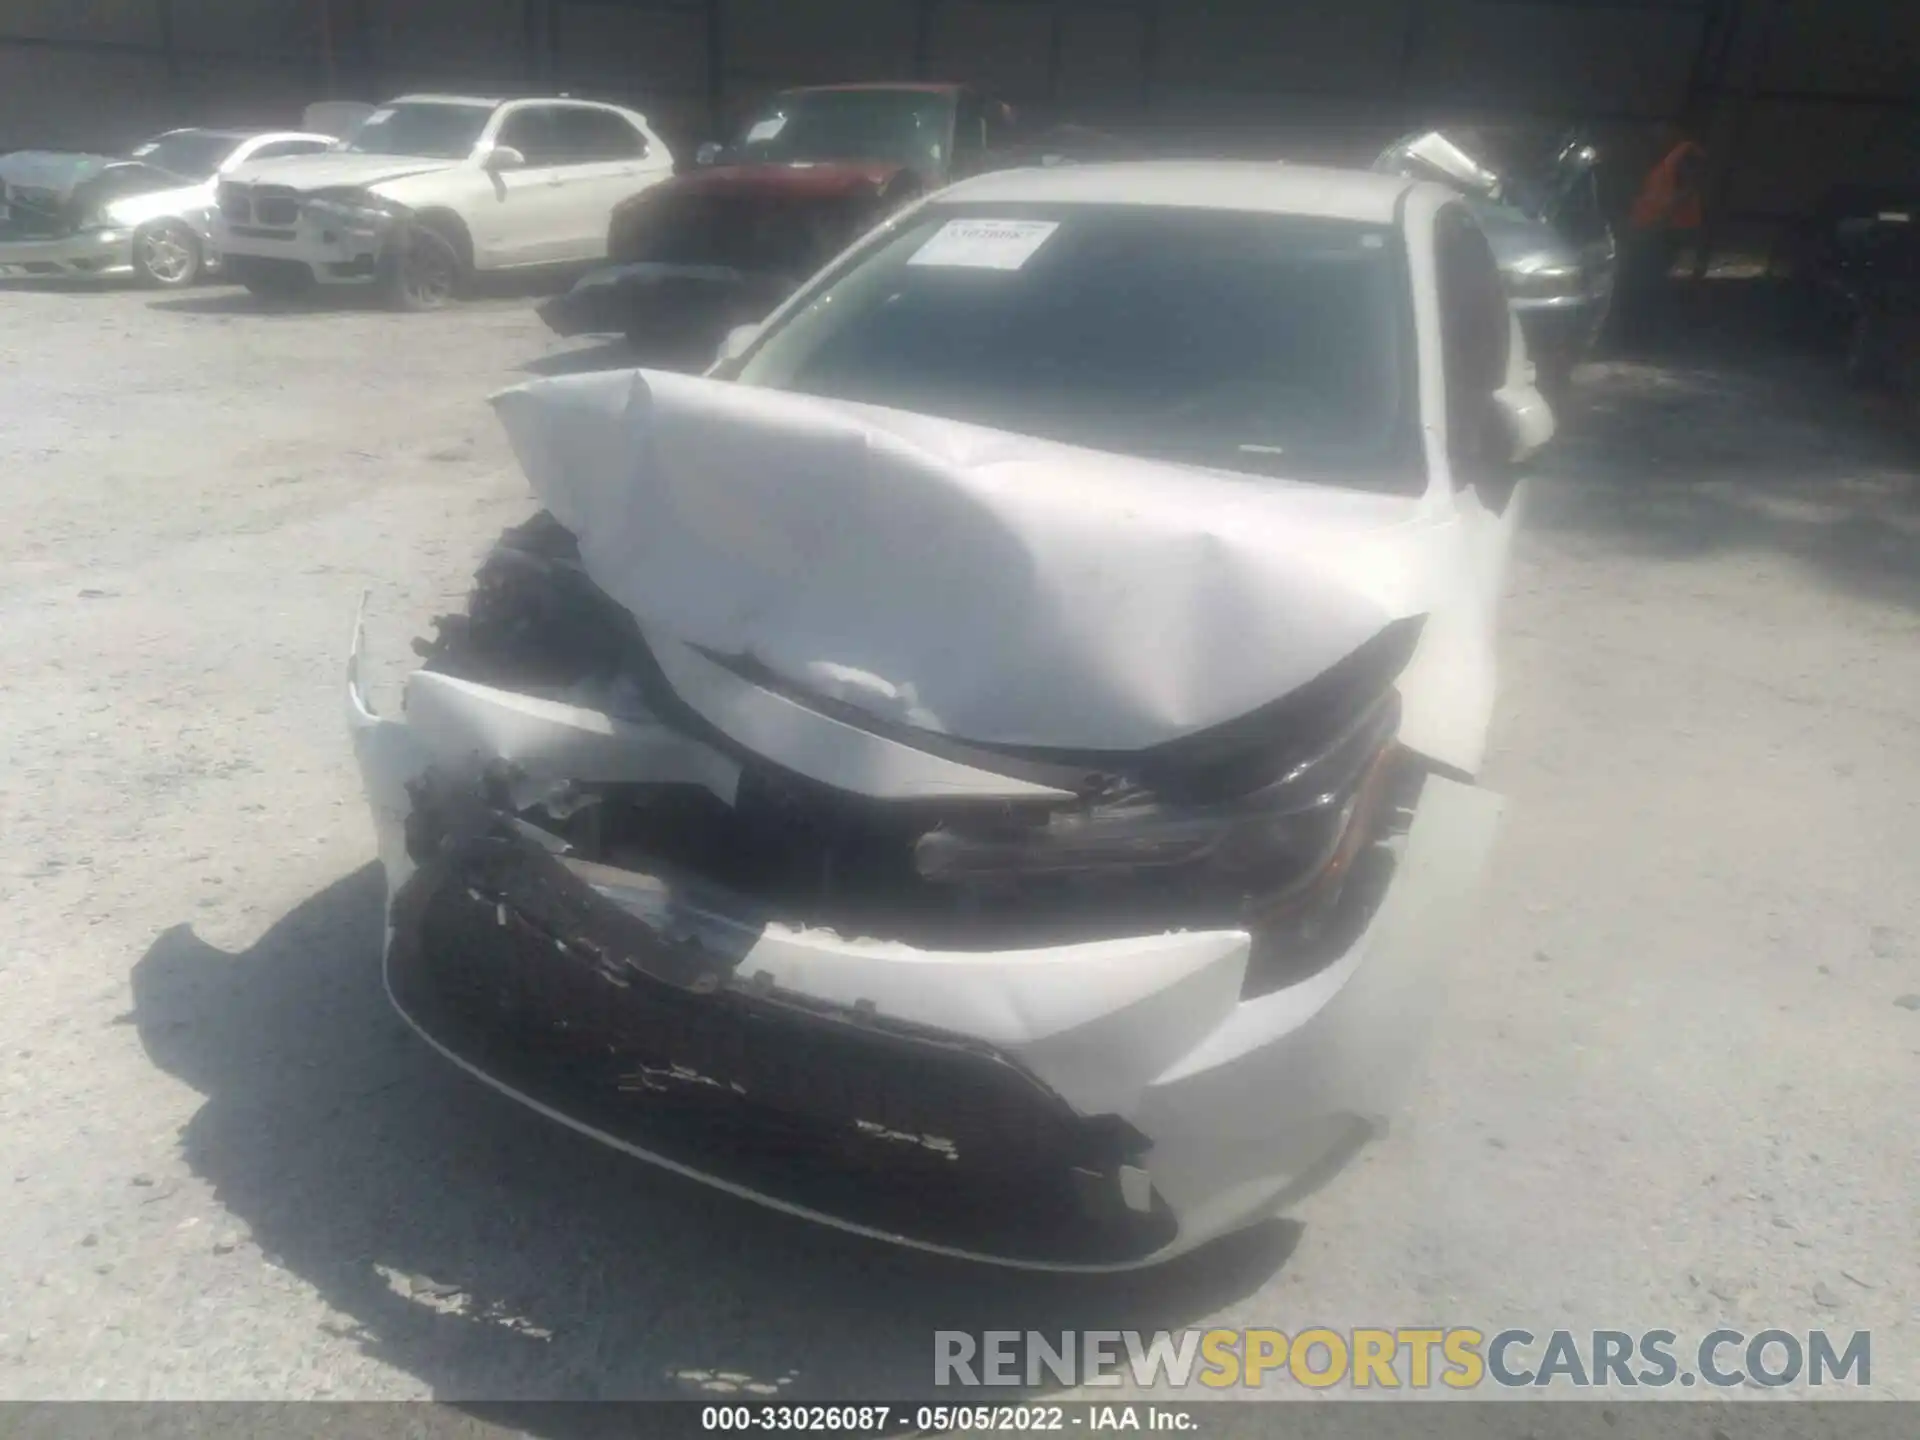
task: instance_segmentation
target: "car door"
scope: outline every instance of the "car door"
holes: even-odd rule
[[[1523,467],[1516,463],[1506,417],[1509,410],[1526,411],[1551,434],[1551,418],[1533,388],[1522,339],[1489,243],[1464,203],[1451,202],[1434,217],[1433,248],[1450,493],[1444,499],[1452,521],[1448,543],[1436,552],[1435,599],[1413,661],[1401,678],[1405,743],[1470,775],[1478,769],[1492,712],[1496,679],[1495,624],[1522,496]]]
[[[579,257],[579,220],[572,210],[578,196],[568,186],[573,165],[559,119],[560,105],[518,104],[501,119],[493,144],[519,152],[525,164],[484,169],[478,174],[485,187],[470,220],[477,256],[486,269],[556,263]]]
[[[566,157],[562,186],[568,223],[568,260],[605,259],[612,212],[618,204],[671,174],[671,156],[618,110],[602,106],[575,105],[556,108],[555,118],[561,137],[560,150]]]

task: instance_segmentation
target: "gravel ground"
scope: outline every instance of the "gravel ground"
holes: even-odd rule
[[[1920,1004],[1920,530],[1911,457],[1796,362],[1731,342],[1667,364],[1595,366],[1584,405],[1536,490],[1506,614],[1505,685],[1490,779],[1511,805],[1478,945],[1464,956],[1409,1121],[1296,1217],[1156,1273],[1091,1281],[1023,1277],[902,1254],[783,1219],[650,1171],[524,1113],[451,1070],[389,1016],[376,984],[380,889],[342,720],[341,659],[363,590],[388,696],[421,622],[459,599],[482,547],[530,506],[483,396],[531,371],[571,366],[520,297],[414,318],[364,311],[257,313],[238,293],[51,292],[0,290],[0,635],[5,657],[0,1046],[0,1395],[11,1397],[584,1397],[677,1395],[748,1383],[804,1396],[923,1395],[934,1329],[1394,1324],[1873,1330],[1873,1393],[1920,1398],[1919,1128]]]

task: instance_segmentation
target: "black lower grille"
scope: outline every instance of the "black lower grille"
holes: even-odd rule
[[[609,969],[605,956],[631,947],[632,936],[554,935],[543,930],[554,909],[534,917],[442,866],[416,874],[396,899],[388,978],[396,1002],[417,1025],[452,1052],[513,1089],[605,1135],[761,1195],[910,1240],[1032,1263],[1112,1264],[1145,1258],[1172,1240],[1174,1223],[1156,1199],[1150,1212],[1131,1210],[1120,1197],[1118,1167],[1139,1157],[1145,1141],[1120,1121],[1080,1116],[1019,1066],[971,1041],[884,1025],[854,1012],[813,1008],[733,980],[702,994],[660,982],[636,968]]]

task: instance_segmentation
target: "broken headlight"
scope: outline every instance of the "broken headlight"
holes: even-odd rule
[[[1541,301],[1581,299],[1585,293],[1584,274],[1578,265],[1544,264],[1515,269],[1506,275],[1508,292],[1512,299]]]
[[[1137,786],[1119,786],[1073,811],[1057,811],[1023,824],[1010,820],[979,826],[943,825],[915,842],[915,867],[923,878],[936,882],[982,885],[1057,877],[1089,877],[1146,871],[1202,873],[1250,894],[1287,889],[1321,874],[1343,849],[1367,807],[1372,776],[1384,766],[1398,722],[1397,696],[1390,691],[1317,753],[1250,793],[1204,804],[1171,803]]]
[[[377,233],[394,219],[399,211],[393,205],[370,194],[354,193],[318,197],[305,201],[302,207],[303,213],[317,223],[338,228],[354,235],[361,236]]]

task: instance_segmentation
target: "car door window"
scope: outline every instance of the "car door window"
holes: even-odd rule
[[[520,152],[529,167],[542,167],[568,163],[564,150],[564,141],[556,121],[556,106],[528,106],[513,111],[502,124],[497,136],[497,144]]]
[[[1491,396],[1505,383],[1511,339],[1510,313],[1499,270],[1485,236],[1463,206],[1449,205],[1435,219],[1435,264],[1441,326],[1449,463],[1460,486],[1496,486],[1504,473],[1498,415]]]
[[[645,137],[630,123],[615,111],[585,107],[574,107],[558,111],[556,117],[562,151],[570,158],[565,163],[589,163],[637,159],[645,156],[648,149]]]

